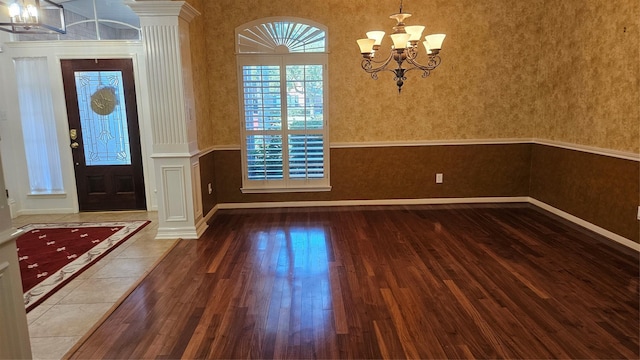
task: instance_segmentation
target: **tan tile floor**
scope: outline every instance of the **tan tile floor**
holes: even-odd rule
[[[162,256],[175,244],[176,240],[155,240],[157,229],[157,212],[150,212],[137,211],[130,212],[88,213],[20,216],[12,220],[14,228],[33,223],[84,222],[138,220],[152,220],[147,226],[130,238],[31,311],[27,314],[33,359],[61,359],[87,332],[91,330],[138,281],[147,274]]]

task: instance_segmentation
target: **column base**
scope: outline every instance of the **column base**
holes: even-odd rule
[[[152,154],[157,179],[158,223],[158,231],[155,239],[198,239],[206,229],[207,225],[202,215],[202,208],[199,159],[197,155],[188,153],[180,154]]]
[[[155,238],[156,240],[175,239],[199,239],[201,235],[205,232],[208,227],[208,225],[205,220],[206,219],[202,219],[194,226],[188,226],[171,228],[168,224],[164,228],[159,228]]]

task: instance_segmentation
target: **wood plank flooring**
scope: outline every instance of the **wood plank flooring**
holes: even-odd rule
[[[598,238],[527,205],[517,206],[454,206],[366,207],[219,211],[210,222],[210,227],[200,240],[181,241],[158,266],[75,353],[71,358],[268,358],[395,358],[639,358],[639,254]]]

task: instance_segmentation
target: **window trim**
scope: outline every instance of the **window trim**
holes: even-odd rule
[[[325,46],[325,52],[299,52],[283,53],[279,51],[268,53],[236,53],[238,82],[239,118],[241,142],[242,180],[241,193],[274,193],[297,192],[313,192],[330,191],[330,162],[328,108],[328,57]],[[243,67],[252,65],[259,66],[276,65],[280,67],[280,78],[281,84],[280,89],[283,125],[281,130],[283,145],[287,140],[287,135],[294,133],[299,130],[288,130],[286,121],[287,117],[286,70],[287,65],[323,65],[322,77],[323,85],[323,126],[321,130],[305,130],[305,134],[312,134],[316,133],[322,135],[323,141],[323,178],[317,179],[288,179],[288,175],[281,180],[252,180],[248,178],[247,150],[246,145],[247,134],[253,133],[246,129],[244,94]],[[252,26],[272,21],[284,21],[297,22],[316,27],[326,32],[326,27],[304,19],[279,17],[262,19],[241,26],[236,29],[236,40],[240,31]],[[288,160],[288,153],[283,146],[282,160],[284,171],[289,171]],[[236,41],[236,50],[238,49],[238,41]]]
[[[279,193],[314,192],[326,192],[332,190],[332,186],[328,185],[326,186],[321,186],[311,187],[313,186],[305,187],[268,187],[264,188],[242,187],[240,189],[242,193],[250,194],[263,193]]]

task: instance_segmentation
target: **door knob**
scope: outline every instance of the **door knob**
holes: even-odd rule
[[[76,142],[72,142],[70,145],[72,149],[75,149],[79,147],[79,144]]]

